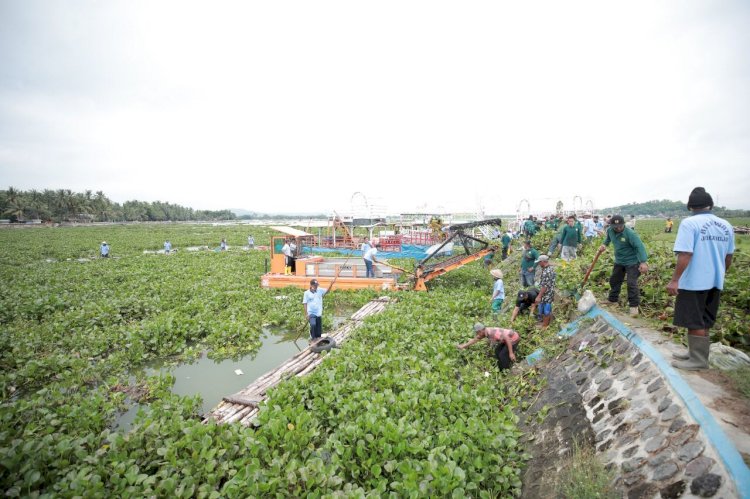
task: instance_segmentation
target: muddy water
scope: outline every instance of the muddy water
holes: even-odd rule
[[[308,346],[309,335],[306,329],[298,336],[299,331],[272,330],[265,327],[261,346],[257,352],[246,356],[238,360],[228,359],[216,362],[205,355],[193,362],[166,367],[155,366],[147,371],[148,376],[159,374],[159,372],[172,374],[176,379],[171,391],[177,395],[189,396],[200,395],[203,401],[202,409],[205,414],[221,402],[222,397],[236,393],[265,373],[275,368]],[[148,406],[134,404],[118,418],[114,427],[117,430],[128,431],[132,425],[139,409],[148,410]],[[350,314],[333,316],[333,329],[350,317]],[[237,374],[238,369],[243,374]]]

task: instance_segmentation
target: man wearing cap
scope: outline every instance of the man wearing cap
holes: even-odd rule
[[[166,240],[164,244],[164,250],[165,254],[170,254],[172,246],[170,241],[168,240]]]
[[[531,313],[534,314],[534,307],[537,306],[539,315],[542,319],[542,327],[547,328],[551,320],[552,312],[552,306],[554,299],[556,278],[556,274],[554,270],[550,265],[549,258],[547,255],[540,255],[536,262],[542,267],[539,286],[540,286],[539,293],[532,306]]]
[[[311,279],[309,289],[304,292],[302,301],[306,319],[310,325],[310,335],[313,342],[316,342],[322,335],[322,325],[323,297],[329,290],[325,288],[319,288],[317,279]]]
[[[493,294],[490,301],[493,313],[496,317],[500,312],[505,296],[502,270],[498,269],[494,269],[489,271],[494,279],[493,290]]]
[[[613,269],[609,280],[610,288],[608,299],[609,303],[617,303],[623,282],[627,275],[627,289],[630,315],[634,317],[638,315],[638,309],[640,302],[640,293],[638,283],[639,276],[648,271],[647,261],[648,257],[646,249],[638,235],[632,230],[625,226],[625,221],[622,215],[618,214],[612,217],[610,225],[606,232],[604,243],[598,249],[602,253],[610,243],[614,245],[615,259]]]
[[[690,194],[687,207],[693,214],[680,222],[673,250],[677,256],[677,262],[672,278],[667,286],[667,292],[676,297],[673,325],[687,328],[688,353],[672,355],[679,360],[671,364],[675,367],[687,370],[707,369],[710,345],[709,329],[714,325],[717,315],[726,272],[731,266],[735,245],[733,227],[726,221],[712,214],[713,202],[712,197],[701,187],[696,187]]]
[[[109,246],[106,241],[103,241],[100,246],[100,253],[101,257],[106,258],[110,257],[109,256]]]
[[[529,239],[524,242],[524,250],[521,256],[521,287],[526,287],[534,285],[536,266],[536,260],[539,256],[539,252],[534,248],[532,247],[532,243]]]
[[[521,313],[533,307],[535,300],[539,294],[539,290],[533,287],[526,290],[520,290],[517,295],[516,304],[511,316],[510,324],[512,324],[519,313]]]
[[[519,334],[514,330],[495,327],[486,327],[481,323],[476,323],[473,327],[475,337],[465,343],[456,346],[460,349],[464,349],[480,341],[484,338],[487,338],[491,345],[495,343],[494,353],[498,363],[498,367],[501,371],[509,368],[516,359],[515,354],[520,338]]]

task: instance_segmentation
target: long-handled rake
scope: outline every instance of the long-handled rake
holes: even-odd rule
[[[600,248],[597,252],[589,268],[588,269],[582,282],[578,287],[572,290],[572,294],[576,300],[579,300],[590,275],[593,269],[601,254],[603,253],[604,249]]]

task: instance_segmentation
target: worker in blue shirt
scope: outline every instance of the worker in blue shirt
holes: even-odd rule
[[[109,246],[106,241],[103,241],[100,246],[100,253],[101,257],[106,258],[108,258],[110,249]]]
[[[493,293],[491,299],[490,299],[493,316],[495,319],[500,312],[505,297],[505,293],[502,270],[498,269],[492,269],[490,272],[494,280],[493,287]]]
[[[365,237],[362,243],[360,248],[366,268],[366,277],[370,277],[372,270],[372,260],[369,260],[365,257],[368,253],[372,246],[371,245],[368,237]]]
[[[310,335],[313,342],[317,342],[322,335],[322,325],[323,297],[329,290],[325,288],[320,288],[317,279],[311,279],[309,289],[304,292],[302,301],[306,319],[310,325]]]
[[[366,253],[362,256],[366,266],[366,278],[375,278],[374,263],[379,263],[376,257],[378,251],[379,245],[373,245],[375,246],[370,246]]]
[[[673,354],[677,361],[671,364],[675,367],[685,370],[700,370],[709,368],[710,340],[710,330],[716,322],[726,274],[731,266],[735,249],[734,227],[727,221],[711,213],[714,205],[711,195],[702,187],[696,187],[690,194],[686,208],[692,213],[680,223],[673,249],[677,257],[676,263],[672,278],[667,286],[667,293],[675,297],[673,325],[687,329],[688,352]]]

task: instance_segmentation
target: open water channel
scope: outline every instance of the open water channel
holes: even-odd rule
[[[200,358],[191,362],[175,365],[156,365],[148,369],[146,374],[150,376],[160,373],[170,373],[176,378],[171,392],[179,395],[188,396],[201,395],[203,403],[202,409],[205,414],[218,405],[224,396],[231,395],[239,391],[267,372],[277,367],[309,345],[309,333],[305,329],[297,340],[298,331],[289,331],[278,329],[263,328],[262,344],[257,352],[238,359],[213,360],[204,355]],[[148,406],[135,403],[116,420],[114,430],[127,431],[131,428],[139,409],[148,410]],[[336,310],[333,319],[333,330],[349,318],[354,311]]]

